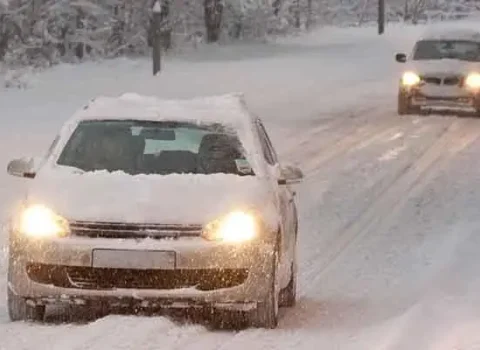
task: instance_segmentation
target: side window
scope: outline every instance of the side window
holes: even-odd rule
[[[259,131],[260,138],[262,146],[264,156],[268,164],[273,165],[277,164],[277,157],[273,148],[270,140],[263,125],[260,121],[257,121],[257,128]]]

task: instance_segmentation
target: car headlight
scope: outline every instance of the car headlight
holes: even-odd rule
[[[234,211],[221,218],[210,223],[205,226],[202,235],[206,239],[214,241],[219,241],[235,243],[241,243],[250,241],[258,235],[259,231],[259,224],[257,219],[253,214],[242,211]]]
[[[465,81],[465,84],[467,87],[476,89],[480,88],[480,74],[476,73],[472,73],[468,75]]]
[[[402,85],[407,86],[413,86],[419,84],[421,81],[420,76],[413,72],[405,72],[402,77]]]
[[[48,208],[42,205],[31,205],[24,208],[20,214],[18,225],[18,231],[22,234],[34,238],[61,237],[68,235],[69,231],[69,226],[67,220],[57,214]]]

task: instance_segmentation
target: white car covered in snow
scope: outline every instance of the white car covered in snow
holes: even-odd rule
[[[407,64],[400,79],[398,98],[398,114],[402,115],[419,113],[422,109],[445,108],[459,110],[473,111],[480,115],[480,32],[469,30],[451,29],[430,32],[417,41],[410,56],[400,53],[396,55],[396,61]]]
[[[278,306],[293,306],[296,294],[296,254],[298,219],[291,184],[301,181],[303,172],[292,166],[281,166],[261,120],[248,111],[242,96],[235,94],[185,100],[166,100],[126,93],[122,96],[97,98],[78,112],[65,125],[42,160],[26,159],[12,160],[8,166],[9,174],[32,179],[26,195],[12,219],[9,238],[8,301],[9,315],[12,320],[43,320],[47,304],[64,303],[89,304],[98,302],[112,306],[186,308],[193,307],[221,309],[220,315],[247,314],[251,325],[272,328],[278,324]]]

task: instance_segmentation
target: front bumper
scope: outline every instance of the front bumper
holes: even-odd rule
[[[417,93],[412,96],[411,100],[411,104],[413,107],[428,108],[444,108],[472,110],[478,110],[480,106],[478,99],[478,97],[474,96],[455,96],[451,97],[443,96],[432,96],[424,95]]]
[[[146,240],[140,241],[97,238],[80,238],[76,237],[41,241],[28,240],[24,238],[11,241],[10,248],[9,275],[9,288],[16,294],[38,304],[56,303],[60,302],[80,304],[92,301],[106,301],[110,304],[135,302],[144,305],[165,305],[171,307],[186,307],[208,305],[221,308],[238,309],[251,308],[264,299],[268,289],[268,279],[274,245],[267,242],[257,242],[241,245],[208,242],[200,238],[190,238],[175,240]],[[119,252],[118,259],[112,259],[110,267],[107,260],[96,257],[97,251]],[[135,259],[129,258],[127,252],[139,252],[151,257],[139,263],[137,253]],[[165,260],[159,253],[167,253],[173,260]],[[156,255],[161,259],[151,259]]]
[[[416,86],[408,88],[406,87],[401,87],[401,90],[405,96],[409,100],[409,104],[413,107],[424,108],[437,108],[441,109],[445,108],[449,109],[468,110],[476,111],[480,110],[480,93],[463,88],[457,87],[443,87]]]

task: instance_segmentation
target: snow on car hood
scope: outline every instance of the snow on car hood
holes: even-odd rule
[[[258,210],[268,226],[275,227],[278,222],[272,189],[268,182],[257,177],[220,174],[211,175],[175,174],[163,176],[157,175],[140,175],[132,176],[121,172],[109,173],[105,171],[85,173],[76,173],[69,170],[58,168],[54,171],[39,172],[28,192],[28,202],[43,204],[69,220],[141,223],[186,224],[205,224],[233,210],[245,208]]]
[[[441,60],[429,60],[415,61],[411,62],[410,67],[412,69],[419,74],[466,74],[474,72],[480,73],[480,62],[472,62],[464,61],[453,59],[443,59]]]

